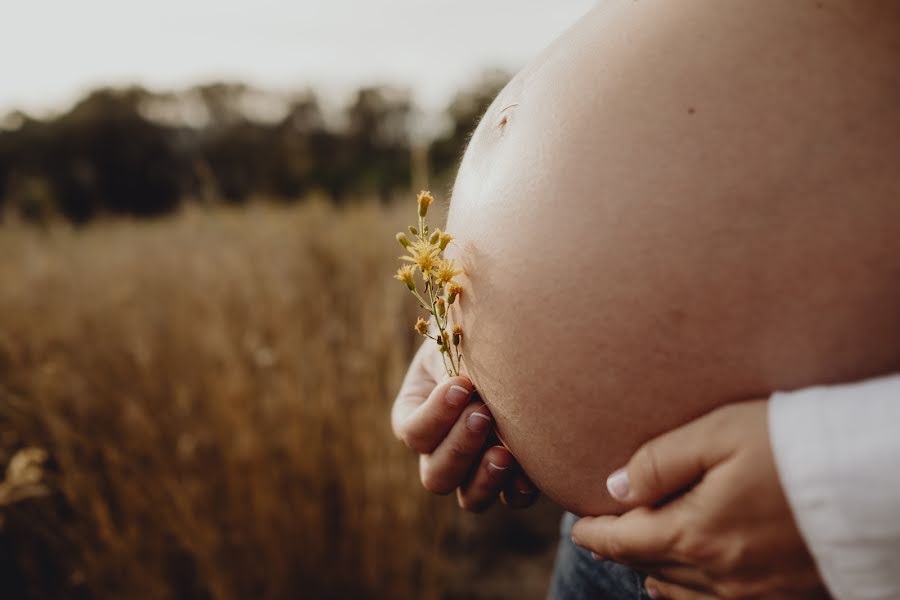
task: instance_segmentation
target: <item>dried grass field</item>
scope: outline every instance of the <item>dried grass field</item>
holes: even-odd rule
[[[545,593],[558,512],[546,503],[516,515],[498,508],[479,516],[461,514],[452,497],[432,498],[419,487],[414,456],[393,439],[388,422],[389,406],[417,340],[411,329],[415,308],[392,275],[399,249],[392,237],[412,211],[359,202],[342,208],[314,201],[288,206],[253,205],[243,210],[190,211],[153,222],[112,221],[80,229],[0,227],[0,467],[7,474],[0,489],[0,598],[401,598],[541,598]]]

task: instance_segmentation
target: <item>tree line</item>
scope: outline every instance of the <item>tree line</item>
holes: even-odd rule
[[[60,115],[40,119],[15,111],[0,121],[0,220],[11,215],[35,221],[61,216],[79,224],[101,215],[155,216],[173,211],[181,202],[240,203],[259,195],[291,201],[318,192],[338,202],[361,195],[388,199],[395,191],[408,189],[425,156],[430,174],[446,178],[456,168],[469,134],[492,99],[508,79],[504,73],[489,72],[474,85],[456,95],[445,111],[446,125],[437,135],[418,132],[416,107],[408,91],[387,87],[360,88],[346,107],[329,112],[314,92],[273,93],[234,83],[216,83],[174,92],[154,92],[138,87],[97,89]]]

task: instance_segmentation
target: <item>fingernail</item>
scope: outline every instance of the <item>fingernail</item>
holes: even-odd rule
[[[651,586],[647,586],[646,588],[647,594],[651,599],[658,599],[660,596],[658,591],[655,587]]]
[[[609,476],[607,480],[607,487],[610,495],[619,500],[624,500],[628,495],[630,491],[630,488],[627,471],[624,467],[616,471]]]
[[[468,399],[470,391],[463,387],[454,385],[451,386],[446,395],[447,402],[452,406],[457,407],[463,404]]]
[[[466,421],[467,428],[471,431],[477,433],[482,433],[487,430],[491,423],[491,418],[486,414],[479,412],[473,412],[468,417]]]
[[[592,551],[591,554],[592,559],[598,561],[603,560],[601,556],[595,552]]]
[[[492,462],[488,462],[488,467],[494,470],[499,471],[504,471],[508,469],[508,466],[501,466],[496,464]]]

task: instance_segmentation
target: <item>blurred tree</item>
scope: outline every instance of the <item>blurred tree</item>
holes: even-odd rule
[[[192,90],[197,93],[203,104],[207,121],[207,127],[214,129],[224,128],[242,123],[246,118],[243,104],[246,96],[252,89],[245,84],[222,82],[198,86]]]
[[[76,222],[86,221],[99,212],[147,216],[169,211],[177,204],[179,193],[177,182],[178,161],[166,131],[140,115],[138,107],[147,93],[138,87],[122,90],[102,89],[92,93],[61,117],[44,122],[28,120],[15,130],[0,135],[0,162],[6,164],[6,180],[16,177],[25,179],[40,178],[49,183],[54,203],[65,216]]]
[[[349,170],[345,175],[351,190],[358,193],[367,190],[375,190],[383,200],[387,199],[390,191],[409,184],[410,176],[409,153],[410,149],[411,123],[413,104],[409,92],[387,87],[359,89],[354,102],[348,108],[346,115],[348,123],[347,135]],[[355,172],[355,177],[346,177]]]
[[[77,218],[90,211],[90,206],[99,207],[105,212],[144,216],[163,213],[172,209],[179,200],[178,178],[179,164],[170,136],[166,130],[144,118],[140,112],[140,104],[149,94],[139,87],[123,90],[97,90],[61,118],[58,145],[66,186],[59,195],[64,211]],[[88,206],[81,206],[86,199]]]
[[[36,130],[40,123],[21,111],[14,111],[4,117],[0,123],[0,223],[9,214],[22,217],[28,211],[21,208],[26,202],[22,196],[22,181],[28,178],[30,173],[36,173],[41,170],[35,165],[31,144],[21,144],[21,140]]]
[[[281,159],[278,163],[274,174],[275,186],[274,192],[277,196],[296,199],[314,187],[323,187],[320,174],[328,165],[328,154],[316,151],[324,138],[334,137],[326,129],[324,119],[317,97],[311,92],[307,92],[292,99],[285,117],[275,128],[275,139]]]
[[[273,143],[272,128],[243,120],[220,128],[200,132],[200,141],[197,147],[200,160],[209,167],[218,189],[224,200],[231,202],[240,202],[255,194],[272,193],[272,183],[270,174],[274,162],[279,160],[277,149]]]
[[[409,91],[391,87],[361,88],[342,114],[342,123],[329,125],[315,93],[271,94],[240,83],[214,83],[167,93],[153,93],[139,87],[94,90],[63,115],[41,121],[16,112],[0,121],[0,215],[11,211],[39,221],[55,211],[78,223],[100,214],[155,215],[171,211],[182,198],[243,202],[255,194],[293,200],[319,189],[337,201],[348,197],[374,194],[384,200],[410,185],[412,157],[417,156],[423,172],[426,139],[413,139],[416,110]],[[479,117],[508,78],[504,73],[489,72],[476,85],[458,95],[448,108],[450,129],[435,141],[431,153],[436,174],[452,172]]]

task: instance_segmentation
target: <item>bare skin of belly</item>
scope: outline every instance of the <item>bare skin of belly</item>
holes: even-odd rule
[[[468,372],[495,417],[501,436],[530,476],[546,494],[575,513],[596,515],[615,511],[604,481],[644,441],[725,403],[766,396],[774,390],[861,378],[900,369],[900,17],[896,3],[738,1],[640,2],[627,0],[602,3],[517,76],[488,110],[471,141],[456,181],[447,229],[458,237],[453,251],[466,269],[464,298],[456,316],[467,333],[464,347]]]

